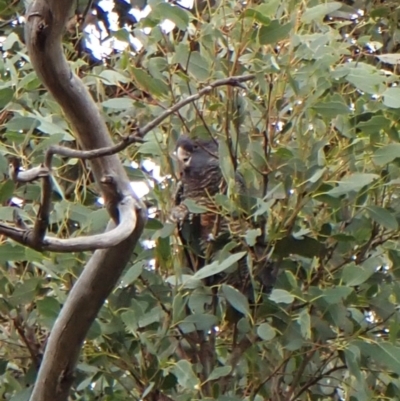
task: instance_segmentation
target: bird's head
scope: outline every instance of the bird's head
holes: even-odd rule
[[[183,171],[197,171],[202,169],[209,164],[218,164],[218,144],[212,140],[207,141],[203,140],[195,140],[183,135],[178,140],[176,146],[176,157]]]

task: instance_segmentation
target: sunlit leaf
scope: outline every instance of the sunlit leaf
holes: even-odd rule
[[[161,2],[154,7],[153,12],[163,18],[168,19],[175,23],[178,28],[182,30],[186,29],[189,21],[189,15],[187,11],[177,6],[167,3]]]
[[[306,9],[306,11],[302,14],[301,18],[302,22],[309,23],[313,21],[321,19],[330,13],[340,9],[342,7],[342,3],[338,2],[325,2],[327,3],[320,4],[310,8]]]
[[[396,87],[391,87],[393,88],[389,88],[383,92],[382,97],[383,95],[383,103],[387,106],[391,108],[400,108],[400,88]]]
[[[102,106],[107,108],[114,109],[120,109],[124,110],[133,107],[133,103],[132,99],[128,98],[115,98],[113,99],[109,99],[103,102],[102,101]]]
[[[381,61],[385,63],[392,64],[392,65],[399,64],[400,62],[400,57],[398,53],[389,53],[385,54],[380,54],[375,56]]]
[[[273,339],[276,335],[276,333],[274,329],[267,323],[263,323],[258,326],[257,331],[258,336],[264,340],[265,341],[269,341]]]

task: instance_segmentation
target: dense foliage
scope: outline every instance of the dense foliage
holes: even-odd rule
[[[79,24],[65,35],[65,49],[73,69],[89,87],[116,141],[149,121],[180,100],[198,92],[206,83],[234,75],[256,74],[255,79],[237,86],[222,86],[168,118],[140,142],[119,154],[135,186],[148,185],[147,203],[151,212],[141,245],[113,294],[109,297],[87,337],[76,374],[72,399],[96,400],[161,399],[185,400],[211,398],[222,400],[264,400],[399,399],[400,386],[399,297],[400,148],[400,92],[397,66],[400,35],[398,24],[400,9],[396,1],[325,2],[321,1],[271,0],[242,2],[226,1],[196,13],[164,2],[152,1],[150,14],[132,26],[109,32],[116,38],[127,41],[128,47],[99,63],[79,51]],[[168,222],[176,184],[176,167],[172,156],[176,140],[181,133],[206,138],[211,135],[220,141],[221,170],[229,183],[237,164],[254,201],[253,216],[265,218],[269,254],[281,266],[272,294],[256,294],[257,305],[227,284],[216,287],[217,305],[210,309],[212,290],[199,281],[187,280],[188,272],[174,225]],[[2,237],[0,248],[0,397],[17,401],[28,399],[47,336],[71,288],[89,256],[85,254],[40,254]],[[11,223],[16,212],[27,225],[32,223],[40,201],[40,188],[37,184],[15,185],[8,174],[8,159],[18,157],[23,167],[40,164],[45,148],[54,143],[75,146],[73,134],[59,107],[42,86],[33,71],[23,43],[20,4],[0,1],[2,56],[0,63],[0,168],[3,179],[0,185],[0,218]],[[107,220],[87,166],[83,161],[55,158],[51,232],[64,238],[103,231]],[[177,25],[169,34],[159,26],[166,17]],[[133,36],[141,41],[143,48],[134,53]],[[251,243],[255,231],[242,234]],[[221,196],[218,200],[224,208],[228,197]],[[149,172],[149,161],[156,164]]]

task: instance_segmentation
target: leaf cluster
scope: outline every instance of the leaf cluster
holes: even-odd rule
[[[137,53],[128,48],[111,56],[106,63],[92,65],[77,56],[67,36],[64,46],[71,56],[71,67],[90,89],[115,141],[147,123],[179,101],[197,92],[211,81],[234,75],[255,74],[255,79],[237,87],[220,87],[174,114],[144,137],[144,141],[122,151],[120,156],[136,190],[145,187],[151,214],[141,243],[115,291],[106,302],[87,338],[74,383],[75,396],[91,400],[159,399],[278,400],[327,400],[336,397],[363,401],[378,397],[397,401],[400,385],[399,303],[399,260],[400,90],[398,86],[398,2],[355,2],[354,7],[344,3],[285,0],[234,2],[226,0],[197,14],[168,3],[153,3],[151,13],[133,27],[112,34],[121,39],[140,38],[144,48]],[[263,222],[269,254],[281,267],[271,295],[256,291],[250,298],[228,284],[206,286],[203,279],[232,268],[245,254],[226,253],[196,273],[189,270],[174,226],[168,220],[176,184],[176,165],[171,155],[180,134],[220,140],[221,169],[228,184],[234,181],[236,169],[242,174],[251,198],[251,216]],[[48,333],[89,254],[41,254],[0,238],[0,396],[27,401]],[[45,149],[54,143],[75,147],[74,135],[59,107],[40,84],[30,64],[15,19],[21,11],[0,1],[4,23],[1,27],[3,56],[0,60],[0,174],[0,220],[12,222],[15,211],[28,225],[34,220],[40,200],[39,184],[15,184],[8,175],[8,158],[17,157],[25,167],[42,163]],[[82,161],[55,157],[51,231],[62,238],[103,231],[107,219],[87,165]],[[231,186],[227,195],[216,199],[223,210],[235,196]],[[159,25],[168,17],[177,27],[167,34]],[[250,229],[242,238],[251,244],[256,234]]]

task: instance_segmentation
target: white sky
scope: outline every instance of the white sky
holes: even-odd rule
[[[123,50],[129,45],[115,38],[110,38],[106,39],[108,35],[103,23],[99,22],[101,32],[99,32],[98,28],[92,24],[88,25],[85,29],[85,32],[89,34],[87,40],[86,45],[93,53],[94,57],[101,59],[109,55],[113,49]],[[118,22],[118,14],[112,11],[114,4],[114,0],[100,0],[99,5],[108,15],[111,30],[117,31],[119,29]],[[151,7],[147,5],[142,11],[132,8],[130,12],[138,21],[142,18],[146,17],[151,11]],[[165,32],[170,32],[175,27],[174,23],[167,19],[160,25]],[[131,34],[129,36],[131,44],[135,49],[140,50],[142,46],[141,42]],[[181,0],[179,3],[186,7],[191,7],[193,3],[193,0]],[[151,28],[144,30],[145,33],[149,32]],[[130,4],[129,0],[124,0]]]

